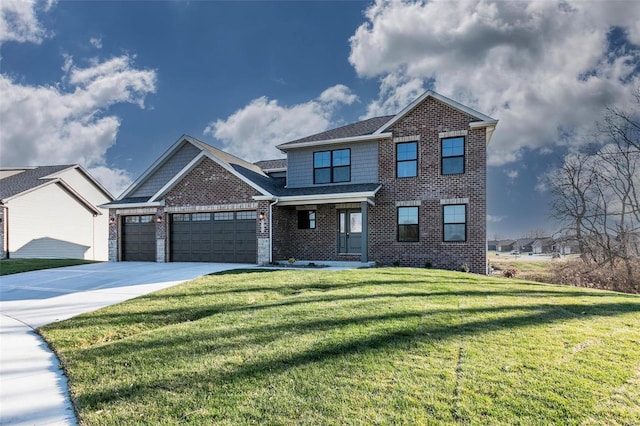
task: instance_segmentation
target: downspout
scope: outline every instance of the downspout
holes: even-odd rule
[[[92,232],[92,260],[96,261],[95,249],[96,243],[95,238],[96,226],[96,222],[97,214],[93,213]]]
[[[3,236],[4,238],[4,250],[6,253],[6,259],[10,259],[9,242],[9,210],[8,205],[2,203],[2,207],[4,211],[3,214],[3,221],[2,225],[4,228]]]
[[[272,264],[273,262],[273,210],[273,206],[277,204],[280,200],[276,197],[274,202],[269,204],[269,263]]]

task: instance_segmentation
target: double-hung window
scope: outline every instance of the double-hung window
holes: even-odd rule
[[[441,169],[443,175],[458,174],[464,173],[464,163],[465,141],[464,137],[454,137],[448,138],[441,139]]]
[[[408,142],[404,143],[400,143],[396,144],[396,178],[413,177],[417,176],[417,142]]]
[[[399,207],[397,211],[398,215],[398,242],[415,242],[419,241],[418,207]]]
[[[349,182],[351,177],[350,154],[350,149],[342,149],[338,150],[314,152],[313,156],[314,166],[314,184],[328,183]]]
[[[467,216],[466,212],[467,206],[466,204],[460,204],[456,205],[443,205],[443,242],[466,242],[466,226]]]

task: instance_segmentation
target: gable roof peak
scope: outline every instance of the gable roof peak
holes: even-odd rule
[[[67,187],[75,192],[68,184],[64,183],[59,174],[64,171],[71,169],[77,169],[92,183],[109,198],[113,200],[113,196],[92,176],[83,167],[78,164],[68,164],[64,165],[35,166],[19,167],[0,167],[0,171],[18,171],[18,173],[8,175],[0,180],[0,200],[6,200],[35,189],[41,186],[56,182],[61,182]]]
[[[432,90],[427,90],[420,96],[394,116],[373,133],[376,134],[380,134],[382,133],[414,109],[423,102],[429,98],[435,99],[457,110],[473,117],[477,120],[478,127],[493,127],[497,124],[498,120],[477,111],[469,107],[436,92]]]

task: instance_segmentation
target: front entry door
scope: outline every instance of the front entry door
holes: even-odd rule
[[[339,210],[339,222],[338,243],[339,253],[344,254],[360,254],[362,250],[362,214],[361,210]]]

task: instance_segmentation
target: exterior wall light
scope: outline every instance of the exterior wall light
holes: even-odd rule
[[[162,213],[158,213],[156,216],[156,222],[158,223],[162,223],[164,219],[163,220],[163,216]]]
[[[109,220],[109,224],[112,225],[113,225],[116,223],[116,219],[115,216],[111,216]]]
[[[260,220],[264,220],[265,218],[266,217],[264,212],[260,212],[258,215],[258,219]]]

